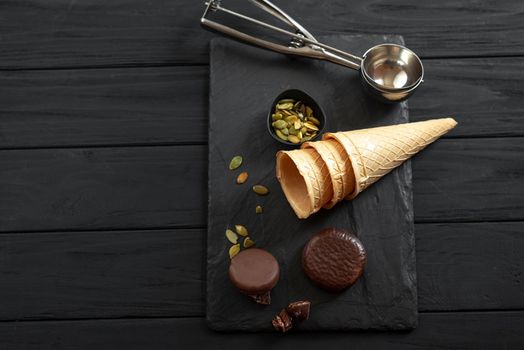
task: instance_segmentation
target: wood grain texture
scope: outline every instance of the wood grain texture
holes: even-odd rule
[[[107,69],[1,72],[0,77],[0,147],[42,147],[92,145],[186,143],[204,142],[207,138],[208,67],[174,67],[172,68]]]
[[[91,145],[167,144],[191,143],[207,143],[208,113],[208,67],[165,67],[153,68],[68,70],[0,72],[0,148],[49,147]],[[459,126],[445,137],[490,136],[524,136],[524,108],[521,102],[524,96],[520,83],[524,80],[524,61],[513,58],[492,59],[464,59],[426,60],[426,81],[409,102],[411,121],[451,115],[457,119]]]
[[[43,322],[12,322],[0,324],[0,336],[4,350],[18,349],[37,350],[83,349],[239,349],[344,349],[350,344],[351,349],[473,349],[522,349],[524,342],[522,335],[524,331],[524,312],[475,312],[471,313],[441,313],[420,315],[420,327],[410,332],[353,332],[325,333],[255,334],[244,333],[236,334],[219,333],[210,331],[202,318],[154,319]]]
[[[0,151],[0,163],[3,167],[0,180],[0,231],[42,231],[115,228],[114,229],[204,226],[206,222],[206,200],[207,146],[159,146],[155,147],[137,147]],[[511,138],[473,139],[442,139],[414,157],[413,166],[415,222],[438,222],[504,220],[524,220],[523,195],[524,163],[517,161],[524,152],[524,137]]]
[[[32,230],[50,230],[72,228],[83,230],[97,228],[147,228],[185,225],[189,224],[202,225],[205,221],[207,146],[185,146],[181,147],[156,147],[65,149],[0,151],[0,162],[3,168],[0,174],[0,228],[5,231]]]
[[[187,0],[181,1],[146,1],[134,0],[94,1],[35,0],[33,1],[4,1],[0,3],[0,30],[2,37],[0,44],[0,68],[57,67],[162,64],[185,63],[206,63],[208,59],[208,40],[213,36],[200,28],[199,19],[204,9],[204,3]],[[493,1],[483,0],[473,2],[466,0],[433,2],[381,0],[372,1],[360,0],[349,3],[339,1],[321,2],[310,0],[301,0],[289,4],[284,1],[276,2],[314,34],[343,33],[402,34],[408,45],[424,57],[449,56],[515,55],[524,53],[524,31],[522,27],[524,4],[518,0]],[[250,4],[238,0],[226,2],[225,6],[259,17],[261,12]]]
[[[173,230],[74,232],[15,234],[0,234],[0,275],[2,279],[0,320],[78,319],[85,318],[156,317],[203,316],[205,311],[205,229],[179,229]],[[511,223],[439,224],[419,224],[415,225],[419,307],[420,311],[524,309],[524,234],[524,222]]]

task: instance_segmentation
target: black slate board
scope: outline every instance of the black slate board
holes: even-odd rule
[[[285,198],[274,174],[275,153],[284,146],[273,140],[266,130],[266,116],[272,100],[285,89],[296,88],[306,91],[321,105],[328,119],[326,132],[408,122],[407,104],[383,105],[366,96],[361,88],[357,72],[325,62],[289,57],[240,44],[228,39],[218,38],[211,42],[210,83],[209,181],[207,280],[207,318],[209,326],[214,330],[272,331],[270,321],[277,312],[291,301],[306,299],[313,301],[310,320],[296,326],[294,330],[410,329],[417,326],[417,305],[411,175],[411,165],[407,162],[353,200],[340,203],[330,211],[322,210],[306,220],[298,220]],[[351,229],[363,241],[368,253],[368,262],[363,277],[351,288],[339,294],[325,292],[311,283],[303,273],[300,263],[300,253],[305,242],[317,231],[328,226]],[[275,255],[281,265],[281,279],[272,293],[272,304],[268,306],[257,305],[235,289],[228,280],[227,272],[229,264],[228,250],[231,245],[223,234],[235,224],[244,224],[257,246],[266,249]],[[384,42],[404,43],[400,36],[337,36],[321,37],[322,41],[357,54],[362,54],[369,47]],[[266,197],[260,197],[251,192],[251,186],[258,183],[268,186],[272,192]],[[236,171],[228,171],[229,160],[238,153],[244,157],[244,164]],[[241,170],[250,174],[247,184],[237,185],[234,179]],[[266,209],[262,215],[255,214],[255,205],[261,205]]]

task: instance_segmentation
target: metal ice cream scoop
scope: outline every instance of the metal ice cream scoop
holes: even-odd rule
[[[375,46],[366,51],[362,57],[343,51],[319,42],[302,26],[282,10],[268,0],[248,0],[294,29],[294,32],[289,31],[230,10],[222,7],[219,0],[209,0],[206,4],[206,8],[201,20],[201,25],[246,43],[281,53],[325,60],[354,69],[359,71],[362,84],[368,93],[384,102],[399,102],[408,98],[423,81],[424,70],[421,60],[414,52],[403,46],[395,44],[383,44]],[[209,12],[220,11],[249,22],[291,37],[289,47],[247,34],[236,29],[208,19]]]

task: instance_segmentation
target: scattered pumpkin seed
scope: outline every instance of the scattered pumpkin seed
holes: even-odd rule
[[[284,135],[289,135],[289,130],[288,128],[284,128],[280,130]]]
[[[242,164],[243,158],[240,156],[236,156],[232,158],[230,162],[229,167],[230,170],[234,170],[238,168]]]
[[[232,259],[240,252],[240,244],[236,244],[232,246],[231,246],[229,250],[229,254],[231,260]]]
[[[263,207],[259,205],[257,206],[256,207],[256,214],[259,214],[263,213]]]
[[[246,227],[242,225],[235,225],[235,229],[237,234],[244,237],[248,235],[248,231]]]
[[[266,187],[262,185],[254,185],[253,188],[252,188],[255,193],[259,195],[267,195],[269,193],[269,189]],[[293,136],[292,134],[290,137]]]
[[[236,233],[229,229],[227,229],[225,234],[228,240],[233,244],[237,244],[238,242],[238,235]]]
[[[272,120],[274,121],[281,120],[283,117],[284,116],[280,113],[276,113],[272,115]]]
[[[244,248],[248,248],[254,245],[254,241],[252,240],[248,237],[246,237],[243,242],[243,244]]]
[[[247,172],[243,172],[239,174],[236,180],[237,184],[242,184],[246,182],[249,176]]]

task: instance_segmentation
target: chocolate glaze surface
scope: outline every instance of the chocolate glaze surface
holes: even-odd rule
[[[255,298],[256,296],[268,294],[277,283],[280,276],[280,272],[279,265],[274,256],[265,250],[257,248],[250,248],[242,251],[234,257],[231,261],[229,269],[229,277],[232,283],[242,292]]]
[[[304,248],[302,254],[302,263],[304,270],[310,279],[319,286],[330,291],[339,291],[351,286],[362,275],[366,260],[366,253],[364,247],[359,239],[355,236],[347,231],[331,228],[327,228],[322,230],[311,238]]]

